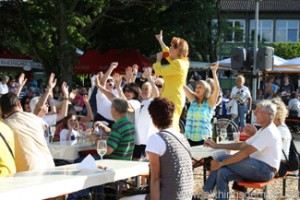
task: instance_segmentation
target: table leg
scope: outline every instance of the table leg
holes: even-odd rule
[[[116,187],[116,197],[115,195],[116,199],[117,200],[119,200],[120,188],[120,183],[118,180],[116,183],[115,181]]]
[[[205,166],[203,166],[203,181],[205,184],[206,180],[206,175],[207,171]]]

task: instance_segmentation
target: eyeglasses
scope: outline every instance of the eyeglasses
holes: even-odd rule
[[[156,84],[157,89],[158,88],[162,88],[164,86]]]

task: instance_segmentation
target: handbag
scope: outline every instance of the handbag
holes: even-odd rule
[[[282,151],[285,157],[286,161],[286,162],[281,161],[279,170],[277,174],[278,177],[282,177],[285,176],[288,171],[294,171],[299,169],[299,165],[300,163],[299,159],[299,155],[294,143],[293,138],[290,143],[289,153],[289,157],[288,159],[283,149]]]
[[[0,136],[3,140],[7,147],[13,158],[14,160],[15,158],[13,152],[11,148],[7,142],[5,138],[0,131]]]

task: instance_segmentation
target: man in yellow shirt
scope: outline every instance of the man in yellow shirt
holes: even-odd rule
[[[16,172],[16,169],[14,157],[14,135],[11,129],[1,121],[0,122],[0,128],[1,132],[0,141],[0,176],[3,176],[12,174]]]
[[[156,38],[161,46],[163,52],[157,53],[157,57],[156,61],[153,65],[156,75],[163,76],[164,80],[164,85],[163,89],[162,96],[168,99],[174,103],[176,108],[173,117],[173,127],[179,131],[179,121],[182,110],[185,104],[185,94],[183,90],[183,85],[185,85],[189,66],[188,55],[188,43],[183,39],[175,37],[172,38],[170,48],[167,47],[163,41],[163,36],[161,30],[160,34],[156,35]],[[161,60],[165,56],[169,63],[168,65],[164,66],[161,65]]]

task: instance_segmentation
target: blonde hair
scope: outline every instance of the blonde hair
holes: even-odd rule
[[[152,85],[148,82],[144,82],[146,83],[143,83],[141,88],[147,87],[151,90],[152,89]]]
[[[273,104],[274,103],[276,105],[277,109],[276,116],[275,114],[275,119],[277,119],[280,123],[284,123],[286,118],[288,117],[288,111],[285,104],[284,103],[280,97],[276,97],[271,100]]]
[[[243,85],[245,82],[245,77],[242,75],[238,75],[236,79],[236,81],[240,79],[242,82]]]
[[[178,58],[186,58],[188,57],[189,49],[188,43],[183,39],[177,37],[173,37],[171,41],[172,48],[173,46],[174,48],[179,50],[178,56],[180,57]]]

